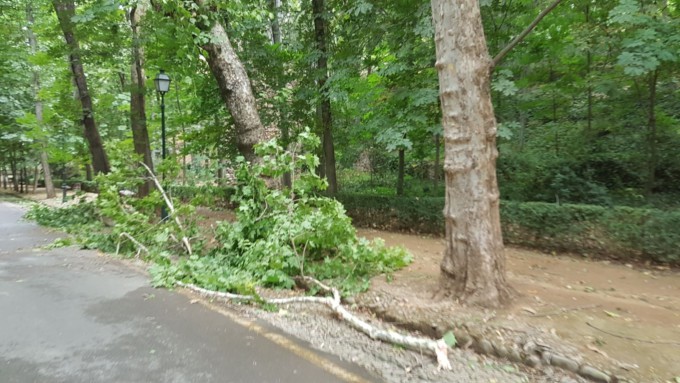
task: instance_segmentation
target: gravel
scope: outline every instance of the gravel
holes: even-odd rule
[[[549,367],[530,369],[508,361],[495,359],[476,354],[470,350],[454,349],[449,351],[449,359],[453,368],[451,371],[438,371],[434,356],[423,354],[373,340],[333,317],[327,308],[319,305],[298,304],[287,306],[281,306],[279,312],[268,312],[245,306],[238,306],[238,311],[246,315],[264,320],[287,333],[310,343],[313,347],[338,356],[342,359],[360,365],[385,381],[397,383],[405,382],[414,383],[445,382],[524,383],[553,383],[557,382],[580,383],[586,382],[583,378]],[[378,326],[382,325],[374,319],[372,324]]]

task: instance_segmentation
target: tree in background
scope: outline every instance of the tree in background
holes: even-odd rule
[[[52,178],[52,173],[48,159],[48,155],[46,149],[47,144],[45,138],[38,140],[40,156],[40,161],[44,176],[46,194],[47,198],[54,198],[56,195]],[[36,122],[40,131],[44,130],[43,103],[40,97],[40,76],[37,68],[33,68],[33,84],[35,103],[35,112]],[[29,1],[26,5],[26,17],[28,24],[27,31],[30,48],[33,55],[36,55],[38,51],[38,45],[36,36],[33,30],[34,16],[33,5]]]
[[[75,15],[75,5],[73,0],[53,0],[53,5],[69,51],[68,57],[74,81],[78,91],[78,97],[82,106],[82,121],[84,129],[84,135],[87,141],[91,156],[93,168],[95,173],[108,173],[110,170],[108,159],[94,117],[94,109],[81,59],[81,52],[79,43],[75,33],[73,19]]]
[[[149,135],[147,127],[146,106],[145,96],[146,90],[145,83],[146,79],[144,67],[145,63],[140,24],[147,10],[148,5],[143,1],[141,1],[132,6],[129,12],[129,19],[132,35],[132,59],[130,81],[130,121],[133,139],[134,149],[149,169],[153,170],[153,164],[150,145]],[[153,181],[149,180],[139,186],[138,196],[142,197],[147,196],[153,186]]]

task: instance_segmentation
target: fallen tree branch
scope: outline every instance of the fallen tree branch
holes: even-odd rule
[[[167,206],[170,211],[170,216],[172,216],[178,227],[183,234],[185,232],[184,228],[176,214],[176,209],[175,211],[174,205],[162,186],[153,172],[144,162],[139,162],[147,171],[151,177],[154,183],[161,194]],[[192,248],[190,243],[187,237],[183,236],[181,241],[183,244],[189,255],[192,255]]]
[[[377,328],[356,316],[343,307],[341,303],[341,295],[337,289],[330,287],[311,277],[303,277],[303,279],[318,286],[324,291],[332,293],[332,297],[311,297],[307,296],[299,297],[269,299],[247,295],[242,295],[208,290],[195,285],[178,282],[176,284],[207,297],[230,300],[251,301],[260,301],[269,304],[316,303],[326,305],[341,318],[357,330],[362,332],[371,338],[393,344],[397,344],[418,351],[428,351],[436,355],[439,369],[452,370],[447,354],[449,348],[443,339],[435,340],[428,338],[405,335],[389,330]]]
[[[132,242],[138,247],[138,251],[135,257],[136,258],[138,258],[140,253],[142,250],[149,254],[149,251],[147,247],[133,237],[127,233],[122,233],[119,235],[119,239],[117,245],[116,252],[116,256],[120,255],[119,254],[120,246],[123,238],[126,238]]]

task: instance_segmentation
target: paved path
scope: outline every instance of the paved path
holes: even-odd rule
[[[24,211],[16,205],[0,201],[0,383],[41,383],[148,382],[171,383],[194,382],[368,382],[377,380],[359,368],[344,364],[332,357],[312,351],[303,344],[282,335],[263,324],[250,322],[217,312],[179,293],[150,288],[147,277],[110,258],[91,251],[81,251],[71,248],[44,250],[33,246],[47,244],[57,236],[31,223],[20,221]]]

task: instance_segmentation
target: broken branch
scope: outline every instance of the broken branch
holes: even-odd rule
[[[394,331],[377,328],[356,316],[343,307],[341,303],[341,295],[337,289],[330,287],[311,277],[303,277],[303,279],[319,286],[322,290],[332,293],[333,297],[307,297],[309,296],[276,299],[260,298],[264,303],[271,304],[314,303],[326,305],[342,319],[356,329],[367,335],[371,338],[394,344],[398,344],[417,351],[428,351],[436,355],[438,363],[438,369],[445,369],[450,370],[451,366],[447,356],[448,348],[443,339],[435,340],[428,338],[401,334]],[[255,301],[260,299],[250,295],[242,295],[208,290],[192,284],[177,282],[178,286],[184,287],[207,297],[230,300]]]

